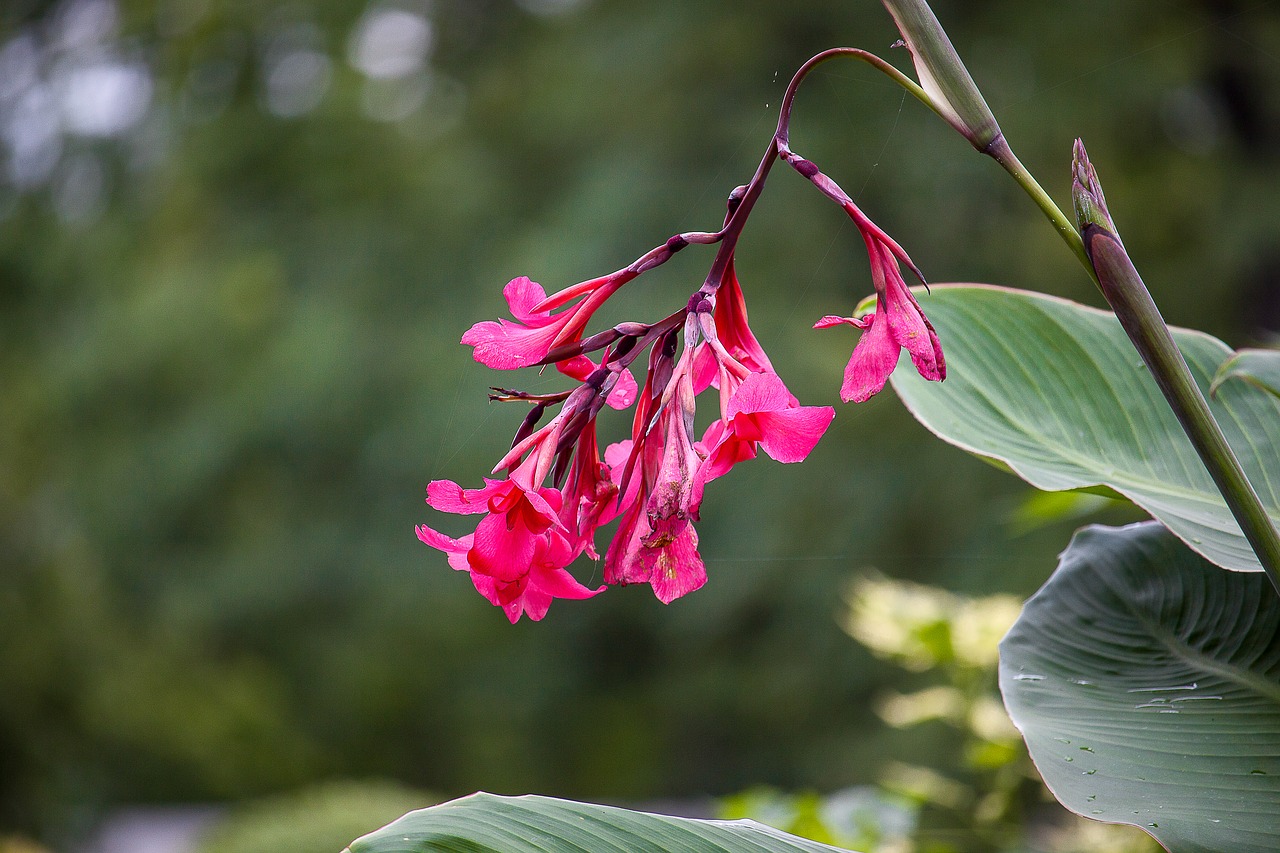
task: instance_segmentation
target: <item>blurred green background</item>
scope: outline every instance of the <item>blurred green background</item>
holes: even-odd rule
[[[562,388],[560,378],[492,374],[457,343],[470,323],[503,314],[502,284],[523,273],[553,289],[621,267],[677,231],[718,227],[725,195],[755,169],[790,73],[812,53],[841,43],[869,48],[908,68],[888,15],[874,0],[518,0],[251,3],[246,0],[7,0],[0,10],[0,831],[67,845],[121,803],[233,802],[335,779],[382,778],[447,797],[480,789],[618,801],[722,795],[755,785],[826,790],[873,780],[888,760],[946,765],[945,737],[888,730],[871,712],[871,696],[911,680],[852,641],[840,626],[847,584],[868,569],[969,594],[1029,594],[1047,577],[1078,518],[1031,526],[1019,521],[1026,487],[928,436],[888,393],[839,416],[805,466],[752,462],[709,488],[700,533],[711,582],[666,608],[644,588],[615,589],[589,602],[556,602],[545,622],[512,625],[412,534],[418,522],[461,535],[467,521],[433,515],[421,499],[432,478],[476,485],[506,447],[524,411],[485,402],[489,383]],[[1246,0],[1082,0],[1070,3],[940,0],[934,5],[1022,159],[1065,206],[1072,138],[1084,136],[1127,245],[1171,322],[1202,327],[1236,346],[1261,342],[1280,326],[1280,7]],[[1089,281],[1016,185],[926,110],[862,65],[830,63],[812,76],[798,100],[792,145],[833,177],[939,281],[993,281],[1098,303]],[[871,289],[864,251],[845,215],[792,173],[777,168],[742,240],[737,260],[757,334],[802,402],[833,404],[854,335],[809,330],[819,315],[846,312]],[[600,321],[653,320],[674,310],[700,282],[712,253],[694,246],[614,299]],[[626,428],[616,416],[603,429],[615,441]]]

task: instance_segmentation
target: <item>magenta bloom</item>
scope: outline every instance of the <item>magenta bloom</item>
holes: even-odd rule
[[[628,464],[639,465],[638,477],[633,475],[621,504],[625,507],[618,530],[605,556],[605,583],[649,583],[659,600],[668,603],[701,587],[706,581],[705,567],[697,548],[698,537],[691,523],[698,519],[703,483],[698,474],[703,462],[688,431],[693,418],[694,398],[691,373],[693,354],[687,349],[662,395],[663,404],[655,425],[635,442],[628,442],[610,448],[616,471],[614,479],[621,479]]]
[[[452,569],[468,571],[477,590],[492,603],[503,608],[512,623],[525,613],[535,620],[543,618],[553,597],[582,599],[596,594],[605,587],[592,590],[581,585],[564,569],[581,551],[575,544],[577,533],[568,531],[560,517],[564,501],[560,490],[533,485],[546,454],[539,447],[504,480],[486,480],[482,489],[463,489],[452,481],[440,480],[429,483],[427,503],[436,510],[458,514],[485,514],[474,533],[455,540],[424,525],[417,527],[417,536],[425,543],[445,553]],[[543,433],[553,446],[559,432],[554,427]]]
[[[503,292],[515,322],[504,320],[478,322],[462,336],[461,343],[474,347],[473,356],[476,361],[495,369],[508,370],[531,366],[544,361],[553,348],[577,339],[595,311],[614,292],[634,276],[615,274],[579,284],[548,297],[540,285],[523,276],[510,280]],[[550,313],[553,309],[585,293],[585,300],[557,314]]]
[[[627,509],[605,557],[604,581],[608,584],[648,583],[659,600],[666,604],[703,586],[707,579],[705,566],[697,549],[698,539],[693,524],[685,524],[677,534],[657,533],[651,528],[644,504],[637,502]]]
[[[455,540],[421,524],[416,529],[420,540],[446,554],[450,566],[456,570],[469,572],[475,588],[494,605],[502,607],[510,622],[514,623],[524,614],[536,621],[544,617],[553,598],[582,599],[593,596],[604,588],[592,590],[578,583],[562,566],[567,545],[562,538],[552,537],[536,549],[528,572],[510,581],[503,581],[476,571],[469,566],[468,555],[472,548],[474,536],[470,534]]]
[[[591,559],[600,559],[594,543],[594,535],[598,527],[610,521],[619,514],[618,488],[612,478],[610,468],[599,456],[595,422],[591,421],[584,429],[577,443],[563,494],[563,505],[559,516],[563,524],[570,532],[575,557],[584,551]]]
[[[653,323],[624,322],[584,338],[591,316],[618,288],[690,242],[715,242],[717,235],[679,235],[623,270],[546,295],[542,287],[524,276],[511,280],[503,290],[512,318],[476,323],[461,337],[479,363],[505,370],[549,364],[580,384],[572,390],[538,393],[493,387],[490,399],[531,405],[510,447],[492,470],[506,474],[472,490],[443,479],[430,483],[426,503],[440,512],[483,515],[474,531],[455,540],[425,525],[416,528],[421,541],[445,554],[452,569],[467,572],[475,588],[514,622],[524,615],[541,620],[555,598],[583,599],[600,593],[576,581],[566,568],[581,554],[600,560],[595,540],[598,529],[617,518],[619,526],[604,554],[604,584],[647,583],[665,604],[701,587],[708,580],[695,529],[706,483],[727,473],[738,462],[755,457],[759,450],[786,464],[806,458],[835,416],[832,408],[801,406],[785,387],[749,325],[745,301],[730,254],[682,308]],[[595,419],[605,407],[634,408],[630,440],[610,445],[601,461]],[[697,394],[712,386],[718,390],[718,418],[697,442],[694,433]],[[629,369],[647,348],[649,359],[642,388]],[[561,406],[549,423],[539,426],[549,408]]]
[[[901,349],[906,349],[919,374],[927,380],[940,381],[945,378],[945,362],[938,336],[904,281],[895,255],[900,251],[895,244],[887,243],[878,228],[864,228],[860,221],[859,226],[867,246],[877,298],[874,314],[868,318],[825,316],[814,325],[816,329],[845,324],[865,330],[853,352],[844,374],[841,395],[843,401],[863,402],[880,391],[896,366]]]
[[[514,479],[494,480],[487,479],[482,489],[464,489],[449,480],[434,481],[428,485],[427,504],[440,511],[461,514],[487,513],[477,527],[467,557],[470,570],[506,581],[512,580],[527,572],[539,540],[546,540],[554,527],[562,536],[566,533],[557,517],[563,498],[557,489],[523,489]]]
[[[772,373],[753,373],[740,384],[729,402],[724,419],[712,422],[701,443],[709,453],[700,476],[703,483],[725,475],[736,463],[756,457],[758,446],[779,463],[798,463],[809,455],[834,418],[834,408],[827,406],[799,406],[778,376]]]
[[[545,290],[538,284],[523,276],[510,280],[503,292],[516,323],[505,320],[479,322],[475,324],[462,336],[461,343],[474,347],[473,357],[476,361],[496,369],[513,369],[533,365],[545,358],[552,342],[572,317],[567,313],[555,318],[549,311],[538,311],[534,308],[546,298]]]

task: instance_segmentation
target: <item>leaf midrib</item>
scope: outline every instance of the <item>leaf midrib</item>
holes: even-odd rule
[[[1117,589],[1106,577],[1099,572],[1100,576],[1121,602],[1123,606],[1153,638],[1170,653],[1187,664],[1251,690],[1260,697],[1272,701],[1280,710],[1280,685],[1241,667],[1217,659],[1193,647],[1137,606],[1130,590]]]

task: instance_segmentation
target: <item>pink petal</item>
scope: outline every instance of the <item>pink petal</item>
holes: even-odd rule
[[[499,581],[512,582],[528,574],[536,551],[538,537],[521,524],[509,525],[506,514],[490,514],[481,521],[476,530],[473,546],[468,555],[469,566],[474,572],[490,576]]]
[[[548,594],[529,586],[524,591],[520,598],[504,606],[504,610],[509,620],[513,625],[517,622],[521,614],[528,615],[532,621],[539,621],[543,619],[548,611],[553,598]]]
[[[660,468],[646,507],[651,527],[656,527],[660,520],[697,518],[698,508],[690,502],[693,477],[702,461],[689,443],[683,449],[678,442],[668,441]]]
[[[634,403],[638,394],[638,385],[629,369],[623,368],[620,373],[616,384],[606,399],[607,405],[616,410],[626,409]]]
[[[749,325],[745,300],[732,260],[726,270],[726,275],[717,295],[717,306],[714,316],[718,336],[728,352],[752,371],[773,372],[772,365]]]
[[[556,363],[556,369],[564,375],[579,381],[585,381],[588,377],[598,366],[586,354],[580,354],[571,358]]]
[[[531,281],[528,277],[522,276],[511,280],[504,288],[503,292],[512,316],[527,326],[540,326],[547,322],[549,315],[545,310],[540,311],[536,308],[546,297],[545,291],[538,283]]]
[[[640,559],[641,539],[650,532],[642,504],[632,503],[624,513],[618,529],[606,552],[603,578],[606,584],[622,584],[647,582],[649,578],[648,571]]]
[[[697,346],[693,359],[693,364],[691,369],[692,383],[695,394],[700,394],[707,388],[718,383],[720,366],[716,354],[710,345],[704,342]]]
[[[490,577],[473,572],[471,578],[478,592],[494,605],[502,608],[509,621],[514,624],[518,621],[521,615],[527,612],[534,621],[539,620],[545,616],[551,600],[550,596],[531,589],[525,577],[513,582],[502,582]]]
[[[580,600],[592,597],[606,589],[605,584],[593,589],[580,584],[565,568],[545,566],[537,566],[530,575],[530,585],[552,597],[556,598]]]
[[[857,344],[846,367],[841,393],[842,401],[863,402],[881,390],[897,363],[900,346],[891,339],[887,322],[877,313]]]
[[[728,419],[733,419],[736,414],[776,411],[787,408],[792,404],[793,398],[780,378],[774,373],[753,373],[745,379],[734,394],[728,405],[726,413]]]
[[[825,315],[814,324],[813,328],[818,329],[835,327],[846,324],[861,328],[860,321],[852,317],[843,317],[832,315]]]
[[[850,200],[843,206],[858,227],[867,245],[873,270],[873,278],[877,266],[883,267],[892,263],[896,268],[895,257],[910,268],[915,276],[924,282],[923,275],[901,246],[889,235],[873,222]]]
[[[704,446],[710,447],[708,456],[698,472],[698,482],[702,485],[727,474],[736,464],[755,458],[757,441],[743,439],[732,431],[723,427],[714,433],[715,444],[711,446],[708,440],[713,438],[713,430],[709,428],[704,441]],[[724,423],[717,421],[712,426]]]
[[[470,574],[473,584],[477,591],[487,600],[496,606],[503,606],[497,591],[498,581],[489,576],[471,572]]]
[[[657,598],[666,604],[703,586],[707,579],[704,563],[696,549],[698,539],[694,528],[690,525],[675,539],[660,548],[649,550],[642,559],[649,569],[649,581]]]
[[[557,317],[551,322],[528,327],[504,320],[480,322],[472,326],[462,337],[461,344],[474,346],[473,355],[474,360],[494,369],[505,370],[517,369],[533,365],[545,359],[555,339],[573,315],[565,314]]]
[[[546,487],[533,491],[525,491],[524,496],[536,519],[541,519],[541,523],[529,518],[531,528],[541,528],[545,530],[545,526],[553,526],[559,529],[563,530],[558,517],[563,504],[563,497],[560,491],[553,488]]]
[[[420,525],[415,528],[418,538],[427,545],[443,552],[447,555],[448,564],[455,570],[464,571],[469,571],[470,567],[467,558],[467,553],[472,546],[474,534],[468,534],[462,538],[456,540],[444,535],[425,525]]]
[[[938,345],[936,335],[926,321],[922,312],[910,291],[900,279],[889,282],[886,292],[886,313],[890,336],[899,345],[908,351],[917,370],[924,378],[936,381],[944,376],[938,365]]]
[[[834,418],[834,409],[830,407],[803,406],[772,412],[763,412],[756,415],[762,430],[761,446],[769,456],[781,463],[792,463],[799,462],[806,458],[820,439]]]
[[[718,419],[709,424],[702,438],[695,446],[704,457],[709,457],[725,438],[727,427],[724,421]]]
[[[474,514],[488,511],[488,499],[502,487],[505,481],[491,480],[485,478],[485,488],[472,490],[464,490],[456,483],[446,480],[431,481],[427,488],[427,504],[438,511],[459,514]]]

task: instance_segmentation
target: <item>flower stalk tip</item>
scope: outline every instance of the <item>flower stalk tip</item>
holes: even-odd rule
[[[1107,208],[1105,197],[1095,169],[1089,160],[1082,139],[1076,139],[1073,145],[1072,184],[1072,197],[1078,228],[1082,231],[1089,225],[1105,229],[1118,239],[1117,230]]]

